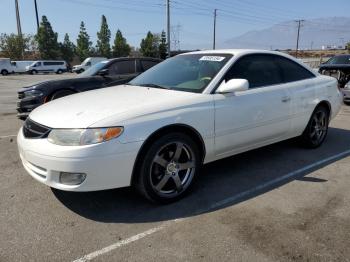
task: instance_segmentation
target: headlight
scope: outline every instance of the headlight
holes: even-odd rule
[[[49,133],[48,137],[48,141],[54,144],[65,146],[77,146],[94,144],[104,142],[120,136],[124,130],[123,127],[110,127],[108,128],[98,128],[76,129],[54,129]]]
[[[44,94],[39,90],[29,90],[24,92],[25,97],[36,97],[41,96]]]

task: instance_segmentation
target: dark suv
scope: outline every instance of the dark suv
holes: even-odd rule
[[[116,58],[114,59],[107,60],[96,64],[81,74],[77,77],[68,79],[46,81],[27,87],[22,88],[18,92],[18,97],[20,100],[17,104],[18,118],[24,120],[34,108],[52,100],[76,93],[90,90],[112,86],[121,84],[125,84],[141,73],[152,67],[163,60],[152,58]]]

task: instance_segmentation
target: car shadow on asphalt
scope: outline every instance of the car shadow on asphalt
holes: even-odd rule
[[[109,223],[139,223],[163,221],[194,216],[237,204],[270,191],[294,180],[299,180],[307,183],[316,182],[327,182],[327,180],[305,176],[316,170],[340,159],[338,158],[316,166],[290,178],[284,179],[267,187],[261,186],[302,168],[350,149],[350,131],[336,128],[330,128],[328,137],[322,147],[313,150],[301,148],[293,139],[244,153],[208,164],[203,167],[198,180],[192,192],[180,201],[167,205],[156,205],[145,200],[141,197],[131,188],[125,188],[86,193],[68,192],[52,189],[55,196],[65,206],[77,214],[91,220]],[[232,201],[223,201],[231,198]],[[248,194],[244,192],[254,191]]]

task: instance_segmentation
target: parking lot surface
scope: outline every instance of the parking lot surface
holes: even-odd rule
[[[9,76],[0,78],[0,261],[84,261],[88,260],[101,261],[350,261],[350,107],[344,107],[331,125],[328,136],[323,146],[315,150],[304,149],[292,140],[273,145],[205,165],[194,191],[179,202],[164,206],[149,203],[129,188],[87,193],[76,193],[54,190],[35,181],[24,171],[18,156],[15,136],[22,122],[15,117],[16,93],[18,88],[42,80],[71,76],[63,75]]]

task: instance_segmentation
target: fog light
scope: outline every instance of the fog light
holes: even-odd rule
[[[67,185],[78,185],[82,183],[86,178],[86,174],[84,173],[74,173],[64,172],[60,172],[59,181],[61,183]]]

